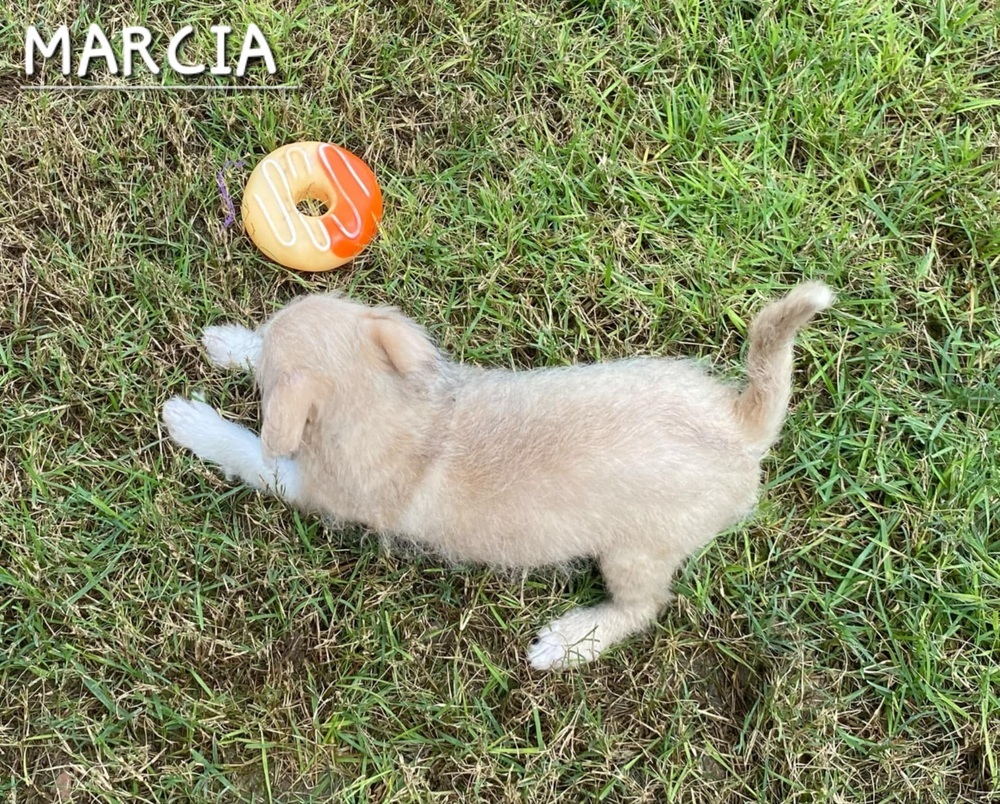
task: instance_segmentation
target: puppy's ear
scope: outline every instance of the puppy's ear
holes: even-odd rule
[[[277,381],[265,394],[263,422],[261,432],[264,457],[273,458],[290,456],[298,449],[302,441],[306,424],[315,415],[318,405],[320,389],[318,383],[304,373],[296,371],[282,374]]]
[[[439,353],[433,344],[418,326],[401,314],[391,310],[378,310],[371,313],[369,322],[370,332],[373,344],[394,370],[403,375],[414,374],[431,368],[439,358]]]

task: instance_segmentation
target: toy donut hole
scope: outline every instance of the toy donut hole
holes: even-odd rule
[[[334,201],[330,198],[328,194],[318,189],[308,188],[306,191],[298,195],[295,201],[295,208],[302,215],[309,217],[321,217],[326,214],[334,205]]]

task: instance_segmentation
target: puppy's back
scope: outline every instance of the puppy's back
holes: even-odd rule
[[[712,528],[722,528],[742,517],[753,503],[758,480],[757,461],[744,450],[732,409],[735,391],[707,376],[689,360],[639,359],[612,363],[523,372],[482,372],[470,376],[457,393],[450,424],[442,439],[442,449],[421,496],[422,515],[411,522],[445,533],[444,549],[463,558],[520,565],[562,561],[644,532],[654,534],[694,509],[711,508]]]

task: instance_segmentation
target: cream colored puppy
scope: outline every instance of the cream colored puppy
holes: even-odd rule
[[[747,387],[741,392],[708,376],[691,361],[647,358],[520,372],[474,368],[448,361],[419,326],[393,309],[367,307],[337,295],[307,295],[286,306],[255,332],[236,326],[209,327],[202,341],[213,364],[253,370],[264,399],[261,437],[223,418],[205,403],[176,397],[167,402],[162,415],[172,440],[251,486],[279,494],[295,506],[355,522],[432,547],[452,560],[526,569],[591,556],[599,562],[610,599],[594,607],[575,609],[544,626],[527,652],[532,667],[545,670],[595,658],[603,650],[651,624],[669,598],[672,575],[685,558],[752,512],[760,483],[759,460],[779,435],[791,391],[794,334],[835,297],[827,286],[806,282],[763,310],[750,326]]]

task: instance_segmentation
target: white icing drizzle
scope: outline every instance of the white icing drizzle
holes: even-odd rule
[[[334,150],[347,167],[366,195],[370,195],[367,189],[361,181],[342,152],[330,144],[324,143],[319,148],[319,155],[327,169],[338,191],[339,196],[343,196],[352,210],[355,220],[355,231],[348,231],[340,219],[331,211],[329,215],[346,238],[353,239],[359,236],[362,230],[362,221],[358,210],[352,199],[344,191],[328,159],[327,150]]]
[[[300,214],[299,216],[306,231],[316,248],[322,251],[328,250],[331,245],[330,234],[322,224],[317,222],[317,226],[311,226],[310,222],[315,219]],[[318,229],[322,234],[324,242],[318,242],[314,234],[314,229]]]
[[[301,154],[304,165],[304,171],[307,176],[312,170],[308,152],[301,146],[296,145],[289,148],[286,154],[286,160],[293,178],[297,177],[297,171],[294,163],[293,154]]]
[[[270,188],[276,203],[284,216],[289,232],[289,240],[284,240],[280,235],[269,213],[267,208],[258,194],[254,194],[258,204],[263,212],[269,225],[276,239],[284,246],[293,246],[297,240],[294,223],[268,172],[268,168],[272,167],[277,170],[285,189],[287,199],[291,200],[291,191],[285,174],[279,163],[272,159],[265,159],[261,166],[262,175]]]
[[[322,224],[310,225],[314,222],[312,217],[304,215],[296,210],[296,215],[313,244],[319,251],[327,251],[331,245],[330,235]],[[294,156],[298,154],[302,159],[305,177],[309,177],[312,171],[311,161],[308,151],[301,146],[296,145],[286,150],[285,159],[293,179],[298,177]],[[314,232],[318,229],[322,236],[321,241],[317,239]]]
[[[340,148],[335,149],[350,173],[366,196],[370,198],[371,194],[368,188],[356,172],[353,166],[345,154]]]

